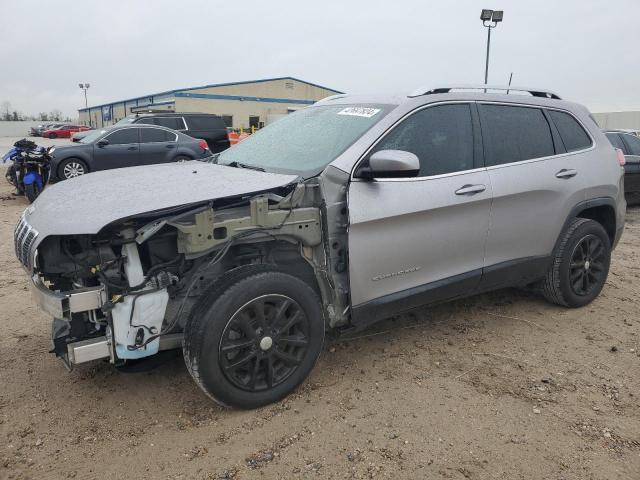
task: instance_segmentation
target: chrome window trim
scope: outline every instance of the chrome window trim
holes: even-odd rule
[[[402,122],[409,117],[425,109],[437,106],[461,104],[472,104],[477,102],[472,100],[450,100],[424,104],[408,112],[385,130],[366,150],[355,163],[350,174],[350,181],[353,182],[396,182],[421,181],[448,177],[486,170],[486,168],[482,167],[466,170],[436,175],[416,177],[396,178],[383,178],[375,177],[371,180],[367,179],[361,179],[354,176],[355,172],[360,164],[377,144]]]

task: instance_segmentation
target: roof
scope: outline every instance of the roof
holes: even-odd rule
[[[190,90],[196,90],[217,87],[240,85],[256,83],[261,83],[282,80],[293,80],[312,86],[335,92],[337,94],[342,94],[343,92],[324,86],[289,76],[284,77],[278,77],[262,79],[223,83],[211,84],[193,87],[189,87],[177,89],[151,94],[134,97],[122,100],[118,100],[85,108],[78,109],[80,112],[111,105],[119,103],[129,102],[141,99],[145,99],[151,97],[161,96],[173,94]]]

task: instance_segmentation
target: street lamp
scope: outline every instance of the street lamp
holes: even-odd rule
[[[79,83],[79,88],[83,90],[84,91],[85,103],[85,108],[89,107],[88,106],[87,97],[87,91],[90,87],[90,84],[88,83]]]
[[[489,58],[490,48],[491,30],[497,26],[497,24],[503,21],[503,11],[496,11],[488,9],[483,9],[480,18],[483,22],[483,26],[488,29],[487,47],[486,54],[485,79],[484,83],[488,85],[488,80]]]

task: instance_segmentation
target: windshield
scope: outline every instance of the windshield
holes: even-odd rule
[[[281,119],[252,135],[235,146],[221,153],[218,159],[218,164],[252,167],[280,173],[290,173],[307,176],[319,173],[326,166],[342,153],[390,111],[393,106],[385,105],[324,105],[304,108]]]
[[[101,130],[96,130],[92,131],[85,136],[79,140],[79,143],[88,144],[92,143],[108,131],[105,129],[99,129]]]

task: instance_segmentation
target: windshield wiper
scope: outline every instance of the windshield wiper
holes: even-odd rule
[[[230,167],[249,169],[264,172],[265,170],[264,168],[256,166],[250,165],[235,161],[231,162],[225,165],[228,166],[232,166]]]

